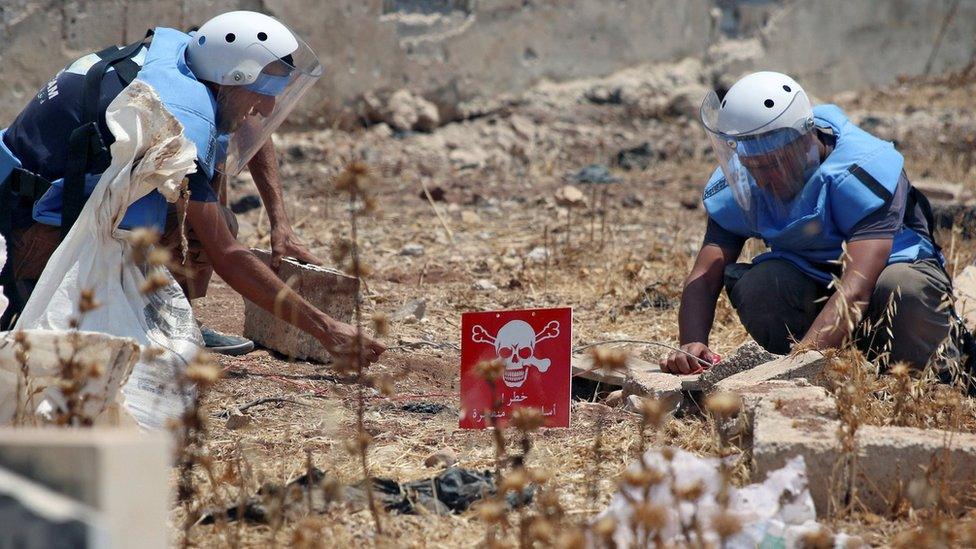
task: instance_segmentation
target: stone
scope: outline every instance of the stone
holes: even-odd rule
[[[572,178],[575,181],[585,184],[607,184],[616,183],[620,181],[619,177],[614,176],[607,167],[601,164],[591,164],[578,171]]]
[[[543,246],[539,246],[534,248],[526,255],[526,259],[531,263],[538,264],[544,264],[550,256],[550,252]]]
[[[351,322],[355,309],[355,302],[359,287],[359,280],[334,269],[303,264],[285,257],[277,274],[281,280],[287,282],[293,279],[292,288],[315,307],[341,322]],[[325,363],[331,362],[331,357],[318,340],[245,299],[245,318],[243,335],[258,344],[294,359],[315,361]],[[252,248],[253,253],[266,264],[270,264],[270,251]]]
[[[451,164],[457,168],[462,170],[469,169],[475,169],[483,167],[488,162],[488,154],[484,149],[478,146],[473,145],[466,148],[453,150],[448,154],[448,158]]]
[[[150,549],[169,547],[169,534],[167,528],[170,500],[169,484],[171,451],[168,436],[163,432],[146,433],[135,429],[109,429],[96,427],[88,429],[21,428],[0,430],[0,468],[96,511],[100,520],[102,540],[98,545],[117,547],[130,546],[136,539],[140,548]],[[8,535],[23,523],[5,523],[3,530]]]
[[[399,89],[391,95],[387,104],[384,121],[397,130],[405,131],[416,130],[429,132],[436,128],[440,125],[440,118],[437,106],[405,89]]]
[[[605,404],[610,407],[616,407],[622,404],[624,399],[622,389],[618,389],[610,392],[605,399]]]
[[[432,467],[447,468],[455,465],[459,462],[457,455],[451,449],[443,449],[429,455],[425,460],[424,463],[426,467]]]
[[[490,281],[486,279],[479,279],[473,284],[472,288],[478,291],[489,293],[497,291],[499,288]]]
[[[968,265],[954,278],[953,283],[954,294],[956,298],[955,309],[963,320],[967,328],[971,331],[976,330],[976,266]]]
[[[409,318],[411,318],[418,321],[424,318],[426,311],[426,299],[422,298],[409,301],[390,316],[393,321],[403,321]]]
[[[424,255],[425,249],[423,245],[415,243],[408,243],[401,248],[399,254],[403,256],[413,257],[420,256]]]
[[[754,341],[750,341],[737,349],[732,355],[725,358],[701,374],[700,383],[702,390],[707,391],[720,381],[731,376],[751,369],[759,365],[773,360],[779,357],[767,351]]]
[[[466,224],[475,226],[481,224],[482,220],[480,216],[475,212],[468,210],[462,210],[460,213],[461,221]]]
[[[812,379],[822,372],[826,366],[827,361],[819,351],[808,351],[792,356],[786,356],[759,365],[726,378],[713,385],[714,389],[718,390],[735,392],[766,381],[801,378]]]
[[[583,194],[579,189],[571,185],[567,185],[558,189],[555,194],[555,198],[558,205],[565,207],[572,207],[585,206],[586,202],[585,196]]]

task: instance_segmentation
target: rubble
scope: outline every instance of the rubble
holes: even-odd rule
[[[782,357],[730,376],[720,381],[713,386],[714,389],[723,391],[738,392],[766,381],[802,378],[812,379],[824,370],[827,361],[819,351],[807,351],[796,355]]]
[[[751,369],[759,365],[775,359],[779,356],[766,351],[756,342],[750,341],[737,349],[732,355],[725,358],[701,374],[700,379],[701,390],[707,391],[720,381],[731,376]]]
[[[171,454],[167,435],[161,432],[147,433],[132,429],[111,429],[99,428],[83,429],[17,428],[0,430],[0,469],[37,484],[78,505],[91,509],[96,513],[100,545],[115,547],[129,546],[133,540],[139,540],[139,546],[148,549],[169,547],[168,520],[170,499],[169,486]],[[4,521],[0,539],[28,526],[24,523]]]
[[[482,292],[491,293],[497,291],[498,287],[493,283],[489,280],[485,279],[480,279],[475,281],[472,287],[474,290]]]
[[[348,322],[352,320],[359,284],[358,280],[333,269],[303,264],[285,257],[276,275],[283,281],[288,282],[295,291],[314,306],[339,321]],[[331,357],[318,340],[245,299],[245,318],[243,335],[258,344],[294,359],[309,360],[326,363],[331,361]],[[266,264],[270,264],[271,253],[266,250],[252,249],[253,253]]]
[[[403,256],[413,257],[420,256],[424,255],[425,249],[423,245],[415,243],[408,243],[401,248],[399,254]]]

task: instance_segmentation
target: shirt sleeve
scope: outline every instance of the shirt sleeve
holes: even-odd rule
[[[904,226],[905,213],[909,188],[909,182],[904,172],[902,172],[891,200],[855,224],[847,241],[853,241],[871,239],[892,239],[895,235]]]
[[[747,239],[724,228],[709,216],[702,246],[711,244],[719,246],[720,248],[732,250],[741,250]]]
[[[210,202],[217,202],[217,196],[210,179],[206,175],[197,162],[197,171],[187,176],[191,201]]]

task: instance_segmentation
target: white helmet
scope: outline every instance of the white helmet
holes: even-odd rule
[[[781,73],[765,71],[750,74],[736,82],[728,91],[722,100],[715,119],[711,125],[708,120],[702,120],[711,131],[729,136],[740,136],[755,135],[779,129],[790,128],[800,131],[809,130],[813,123],[813,113],[811,104],[804,90],[793,78]]]
[[[781,73],[765,71],[751,74],[737,81],[720,100],[715,91],[706,95],[700,110],[701,120],[733,196],[752,222],[758,213],[788,217],[789,205],[800,192],[820,162],[820,151],[815,132],[814,113],[808,96],[795,80]]]
[[[250,11],[234,11],[219,15],[204,23],[194,35],[187,47],[187,63],[198,79],[222,85],[244,85],[254,83],[264,67],[276,60],[285,58],[299,50],[299,40],[286,26],[270,16]]]
[[[303,95],[324,74],[318,58],[307,44],[284,24],[267,15],[248,11],[235,11],[220,15],[206,22],[190,39],[186,53],[187,64],[198,80],[210,82],[221,86],[216,92],[216,169],[222,173],[236,175],[266,142]]]

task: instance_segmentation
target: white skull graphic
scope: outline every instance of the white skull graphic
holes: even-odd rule
[[[482,326],[478,325],[474,326],[472,332],[472,341],[494,345],[497,357],[502,360],[505,366],[503,381],[509,387],[521,387],[527,378],[529,366],[535,367],[541,374],[548,370],[551,361],[547,358],[540,358],[535,355],[536,345],[543,340],[557,337],[559,333],[559,321],[552,321],[537,335],[530,324],[521,320],[512,320],[502,326],[494,337],[490,336]]]

